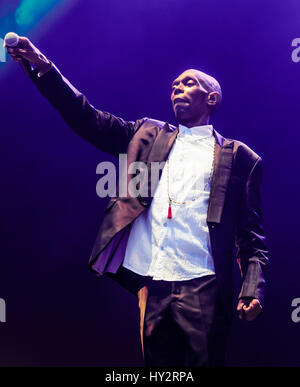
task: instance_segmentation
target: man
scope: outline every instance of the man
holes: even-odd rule
[[[250,321],[261,313],[265,286],[264,275],[268,252],[265,244],[260,203],[261,158],[244,144],[238,141],[225,139],[209,124],[211,116],[221,100],[221,87],[215,79],[197,70],[187,70],[176,78],[172,85],[171,101],[179,126],[176,128],[166,123],[146,118],[133,122],[127,121],[96,109],[62,76],[58,70],[28,39],[23,37],[16,48],[7,49],[12,58],[19,62],[41,92],[59,112],[67,123],[74,131],[100,149],[116,156],[126,152],[129,166],[132,162],[143,162],[146,167],[145,179],[139,184],[144,188],[138,196],[128,194],[110,199],[89,261],[91,269],[100,276],[104,274],[109,275],[138,297],[141,316],[141,335],[145,364],[149,366],[200,366],[225,364],[226,341],[233,313],[233,286],[232,271],[234,259],[238,259],[242,275],[242,286],[239,296],[237,310],[240,317]],[[149,195],[149,188],[154,180],[151,167],[159,163],[164,163],[160,178]],[[127,172],[127,184],[131,182],[135,174]]]

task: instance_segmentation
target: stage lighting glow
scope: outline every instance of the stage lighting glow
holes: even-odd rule
[[[29,27],[37,21],[46,14],[48,10],[49,10],[59,2],[58,0],[45,0],[41,1],[37,0],[22,0],[21,4],[16,10],[15,15],[16,23],[20,26],[25,27]]]

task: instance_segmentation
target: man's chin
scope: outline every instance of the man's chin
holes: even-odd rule
[[[181,110],[177,110],[176,112],[175,110],[175,116],[178,122],[179,123],[184,125],[184,122],[188,121],[189,117],[188,119],[188,114],[185,114],[187,113]]]

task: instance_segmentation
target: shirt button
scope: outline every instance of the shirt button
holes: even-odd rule
[[[162,225],[165,227],[167,227],[167,223],[166,222]]]

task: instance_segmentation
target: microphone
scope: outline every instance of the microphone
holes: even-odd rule
[[[6,47],[17,47],[19,43],[19,37],[16,33],[12,32],[8,32],[5,36],[4,39],[4,43]],[[32,70],[32,68],[30,62],[23,58],[21,58],[21,60],[20,64],[24,72],[28,75],[29,75]]]
[[[18,45],[19,41],[19,37],[16,33],[12,32],[10,32],[5,35],[4,40],[5,46],[10,47],[16,47]]]

